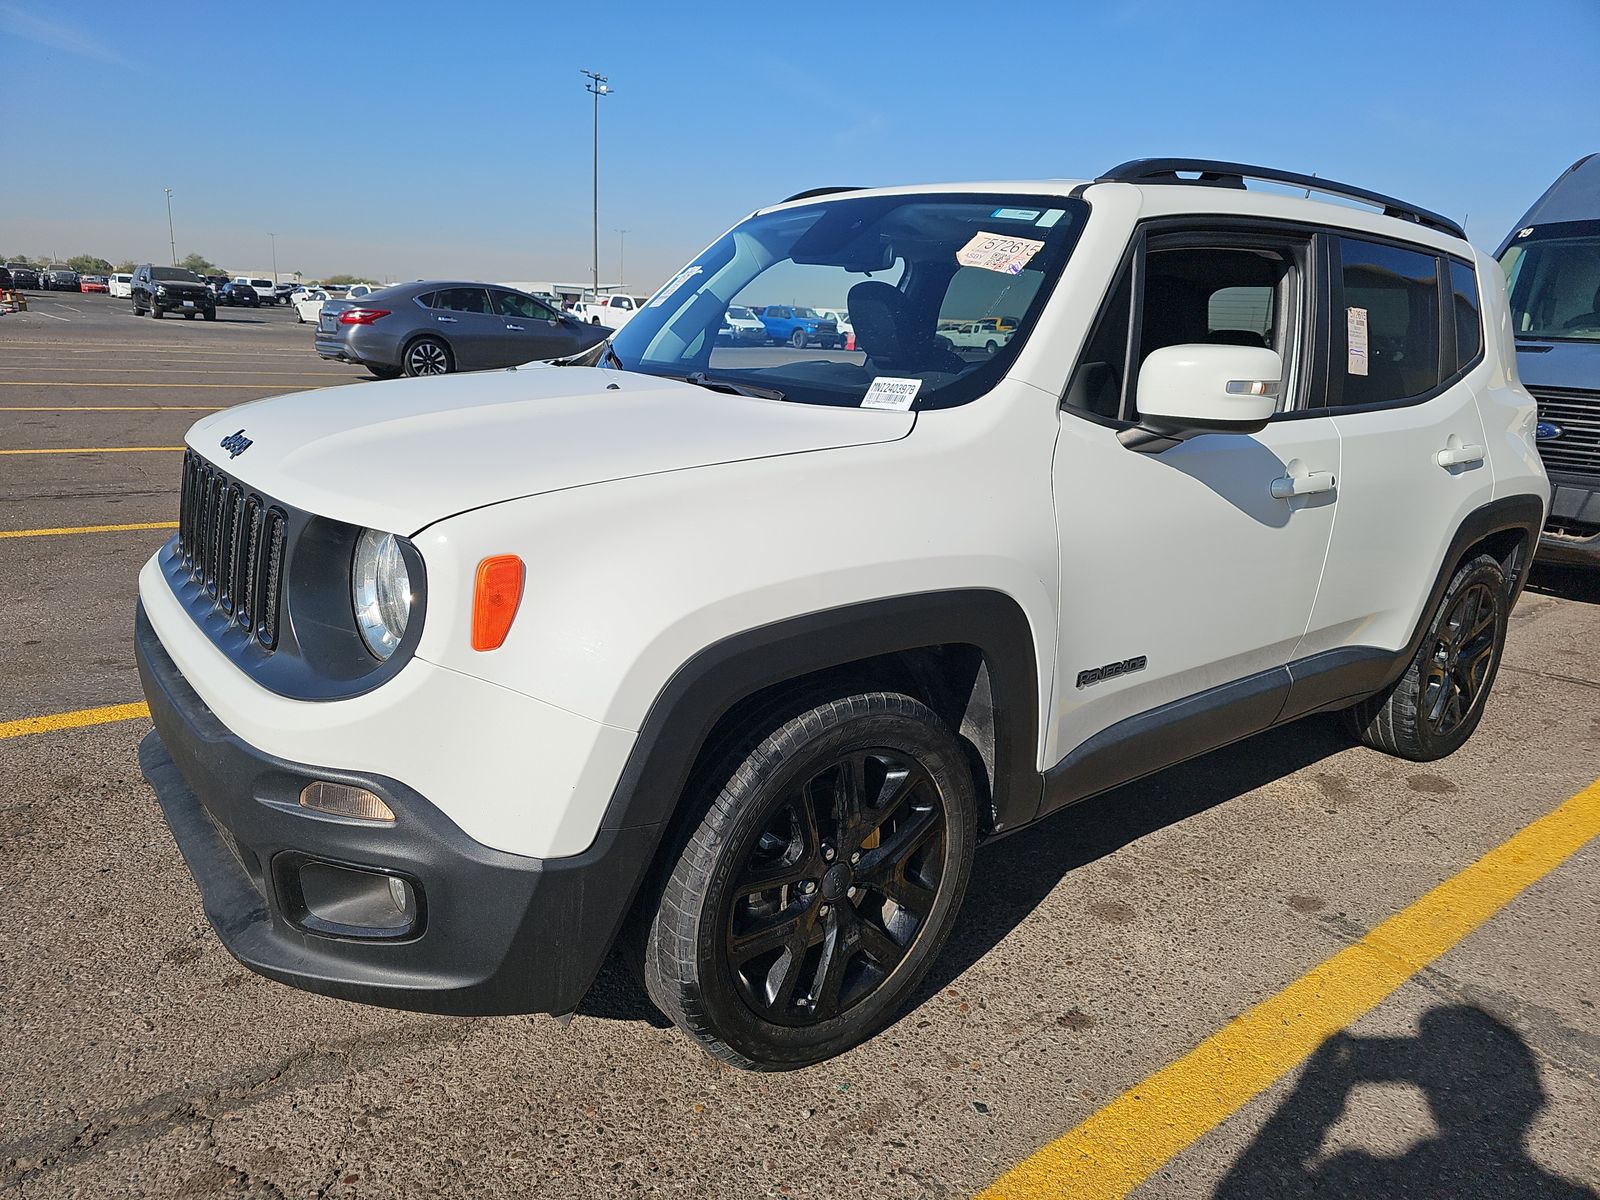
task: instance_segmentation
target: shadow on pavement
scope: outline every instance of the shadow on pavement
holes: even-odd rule
[[[1336,1033],[1311,1057],[1294,1091],[1278,1108],[1216,1189],[1215,1200],[1296,1200],[1313,1197],[1383,1197],[1520,1200],[1596,1200],[1597,1192],[1547,1171],[1529,1157],[1525,1145],[1528,1130],[1547,1100],[1532,1053],[1516,1032],[1480,1008],[1448,1005],[1425,1013],[1416,1037],[1362,1037]],[[1398,1155],[1383,1155],[1356,1148],[1321,1152],[1328,1133],[1351,1105],[1358,1084],[1413,1084],[1424,1096],[1437,1131]]]
[[[978,852],[967,894],[953,933],[908,1012],[964,973],[1038,906],[1064,876],[1147,835],[1311,765],[1353,745],[1332,718],[1310,718],[1249,739],[1078,804]]]
[[[1600,569],[1587,569],[1579,567],[1559,566],[1542,564],[1536,559],[1529,573],[1527,591],[1560,597],[1582,603],[1600,605]]]

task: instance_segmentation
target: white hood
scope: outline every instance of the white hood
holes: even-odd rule
[[[686,383],[619,371],[543,366],[504,371],[359,384],[300,392],[231,408],[200,420],[186,434],[189,446],[252,488],[303,510],[368,527],[407,535],[455,513],[522,496],[679,469],[893,440],[907,436],[916,418],[909,412],[818,406],[724,394]],[[234,458],[219,443],[239,431],[250,444]]]

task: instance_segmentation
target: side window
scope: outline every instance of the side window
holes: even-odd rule
[[[1450,275],[1456,338],[1456,366],[1458,370],[1472,362],[1482,349],[1482,332],[1476,275],[1472,266],[1450,259]]]
[[[538,303],[530,298],[509,291],[493,290],[491,294],[497,314],[503,317],[514,317],[532,319],[541,319],[543,314],[538,311]]]
[[[1142,296],[1139,303],[1137,363],[1156,350],[1177,345],[1204,344],[1235,345],[1271,349],[1280,355],[1285,373],[1284,407],[1294,406],[1297,387],[1293,374],[1303,318],[1296,255],[1289,245],[1198,245],[1186,238],[1184,244],[1164,246],[1156,240],[1146,252]],[[1136,394],[1136,370],[1134,386],[1127,389],[1130,399]]]
[[[437,307],[436,300],[437,293],[430,292],[419,295],[415,299],[417,304],[425,308],[433,308]]]
[[[491,312],[486,291],[482,288],[447,288],[436,293],[433,307],[457,312],[486,314]]]
[[[1340,322],[1336,307],[1333,328],[1335,371],[1343,362],[1342,405],[1353,405],[1401,401],[1433,391],[1441,381],[1441,326],[1439,308],[1438,257],[1422,252],[1349,238],[1339,238],[1344,317]]]

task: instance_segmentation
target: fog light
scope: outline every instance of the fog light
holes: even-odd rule
[[[405,914],[411,905],[411,890],[409,884],[397,877],[391,876],[388,882],[390,897],[396,911]]]
[[[385,871],[320,861],[290,850],[274,857],[274,870],[285,918],[303,930],[326,936],[359,939],[394,940],[418,936],[422,930],[424,901],[420,885]]]
[[[300,792],[299,803],[305,808],[340,817],[389,823],[395,822],[395,813],[380,797],[368,790],[344,784],[316,780],[308,785]]]

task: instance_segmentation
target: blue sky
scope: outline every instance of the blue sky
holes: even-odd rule
[[[1562,168],[1600,146],[1594,78],[1600,58],[1600,0],[1213,0],[1114,0],[1018,5],[875,3],[665,5],[617,0],[570,3],[232,3],[204,6],[0,0],[0,74],[9,95],[0,123],[0,252],[163,259],[168,243],[163,188],[172,186],[179,255],[195,250],[236,270],[269,265],[267,232],[276,232],[280,269],[404,278],[445,274],[506,279],[587,279],[589,259],[591,102],[579,69],[603,70],[616,90],[601,111],[601,277],[617,274],[618,228],[627,228],[627,282],[647,291],[748,210],[812,185],[1092,175],[1129,157],[1176,154],[1239,159],[1345,179],[1466,219],[1472,239],[1489,249]]]

